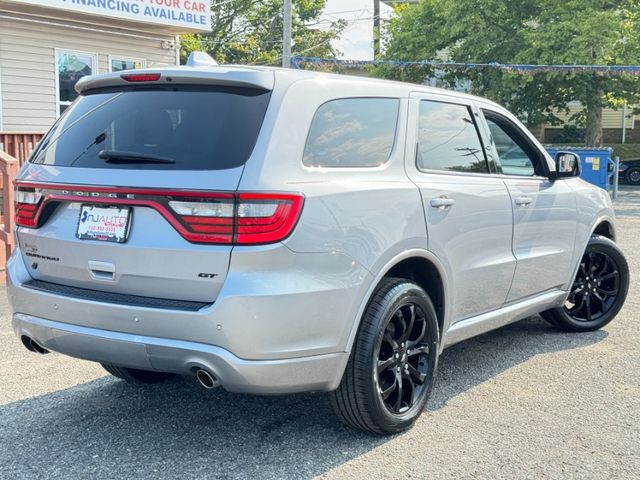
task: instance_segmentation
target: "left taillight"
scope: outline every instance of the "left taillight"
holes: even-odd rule
[[[16,225],[24,227],[33,228],[37,226],[38,213],[40,204],[43,198],[43,194],[39,189],[31,188],[17,187],[15,193],[15,219]]]

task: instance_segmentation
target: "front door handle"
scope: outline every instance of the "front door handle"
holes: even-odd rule
[[[454,205],[455,204],[455,200],[450,198],[444,197],[438,197],[430,200],[430,205],[435,208],[444,209]]]
[[[517,197],[513,200],[516,205],[527,206],[532,203],[532,199],[530,197],[522,196],[521,197]]]

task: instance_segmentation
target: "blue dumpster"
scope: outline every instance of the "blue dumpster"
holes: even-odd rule
[[[608,191],[609,187],[609,165],[613,164],[612,157],[613,149],[610,147],[592,148],[586,147],[579,147],[545,146],[548,152],[554,159],[557,151],[569,151],[580,155],[582,171],[581,176],[584,180]]]

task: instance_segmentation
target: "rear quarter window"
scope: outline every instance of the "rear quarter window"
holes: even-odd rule
[[[391,98],[349,98],[329,101],[318,108],[313,118],[304,151],[303,164],[310,167],[377,167],[388,161],[394,145],[399,111],[399,100]]]
[[[270,98],[270,92],[248,88],[189,86],[136,87],[127,89],[97,90],[82,96],[70,107],[54,126],[31,157],[31,162],[64,167],[194,170],[218,170],[239,167],[249,159],[257,140]],[[99,156],[101,151],[117,151],[159,156],[172,160],[176,163],[109,163]]]

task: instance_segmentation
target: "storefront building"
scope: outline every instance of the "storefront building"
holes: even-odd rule
[[[45,133],[76,96],[74,85],[82,76],[126,69],[175,65],[179,63],[179,33],[210,30],[210,0],[0,0],[0,132]]]

